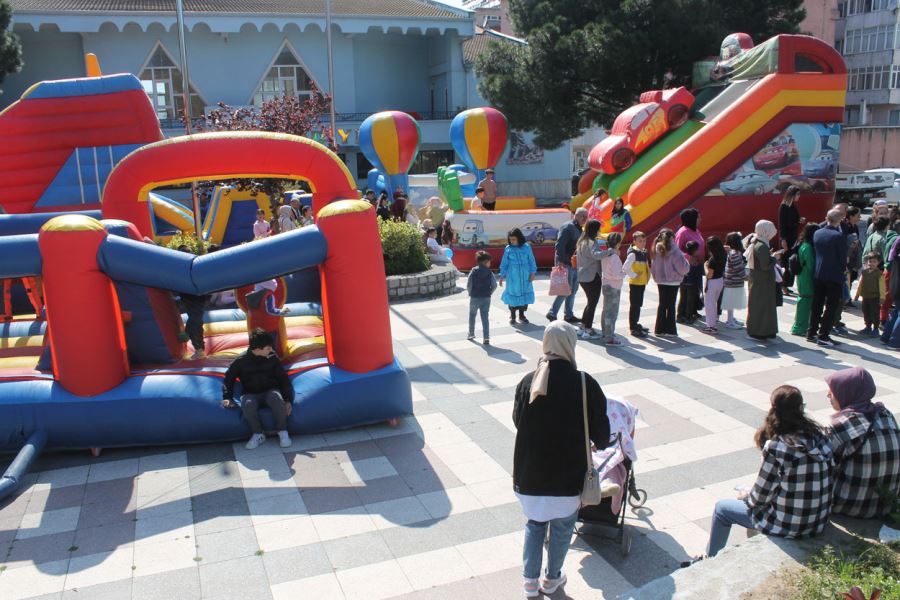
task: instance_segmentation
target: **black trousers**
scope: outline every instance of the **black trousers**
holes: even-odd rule
[[[814,282],[814,292],[811,309],[810,322],[807,337],[818,335],[824,337],[829,336],[835,322],[836,312],[842,300],[843,283],[839,282],[816,280]]]
[[[205,346],[203,325],[204,310],[202,306],[198,308],[191,307],[187,309],[187,320],[185,324],[185,330],[189,337],[195,351],[205,350]]]
[[[631,331],[636,331],[639,327],[640,314],[643,302],[646,286],[630,284],[629,287],[629,300],[630,304],[629,309],[629,326]]]
[[[693,284],[681,284],[677,308],[677,319],[689,321],[693,320],[699,309],[700,305],[700,288]]]
[[[592,328],[596,310],[602,291],[602,278],[598,273],[591,282],[586,283],[582,282],[580,286],[584,292],[587,298],[587,304],[584,308],[581,321],[583,326],[588,329]]]
[[[668,334],[677,335],[675,312],[675,307],[679,286],[671,285],[658,285],[659,301],[655,326],[655,334]]]

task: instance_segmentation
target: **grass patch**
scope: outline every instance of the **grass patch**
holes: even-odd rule
[[[845,552],[826,546],[811,556],[807,564],[808,568],[796,575],[793,582],[798,592],[791,600],[832,600],[849,591],[854,586],[860,587],[869,599],[875,587],[882,590],[882,599],[900,599],[900,556],[897,545],[890,546],[878,543],[862,543]]]

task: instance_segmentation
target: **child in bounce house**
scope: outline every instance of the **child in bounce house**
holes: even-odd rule
[[[273,350],[273,337],[267,332],[260,329],[253,329],[250,335],[248,350],[234,361],[226,372],[223,385],[223,396],[222,407],[227,408],[234,408],[238,406],[234,401],[234,383],[240,381],[243,389],[240,406],[244,417],[253,433],[246,445],[247,449],[252,450],[264,443],[266,437],[259,416],[259,406],[268,406],[272,411],[280,447],[290,447],[292,443],[287,430],[287,418],[291,413],[294,394],[293,387],[278,357]]]
[[[274,351],[280,356],[287,355],[287,339],[286,328],[283,317],[290,312],[289,308],[280,308],[276,307],[275,293],[279,284],[277,280],[272,279],[255,284],[254,291],[246,295],[248,326],[248,330],[252,331],[259,329],[269,334],[272,338]]]
[[[510,324],[516,324],[516,313],[518,312],[519,322],[526,324],[530,322],[524,315],[529,305],[535,302],[533,282],[536,276],[537,268],[531,245],[527,244],[523,232],[518,228],[514,228],[508,234],[508,244],[504,251],[499,270],[500,277],[499,282],[501,286],[508,282],[501,297],[502,301],[510,308]]]

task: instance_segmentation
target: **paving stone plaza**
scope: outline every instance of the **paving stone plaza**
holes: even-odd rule
[[[271,438],[256,451],[245,451],[243,443],[109,450],[96,459],[86,452],[43,455],[16,498],[0,508],[0,599],[267,599],[521,599],[523,515],[511,488],[515,432],[511,418],[514,387],[537,363],[549,299],[546,273],[535,283],[538,303],[528,312],[533,324],[509,326],[508,313],[496,293],[491,314],[491,346],[465,341],[468,300],[464,293],[391,305],[395,351],[413,379],[414,414],[391,428],[387,424],[296,438],[292,447],[283,451]],[[900,357],[873,338],[849,335],[837,349],[821,349],[787,333],[794,314],[793,297],[779,311],[780,338],[769,344],[756,343],[742,331],[723,329],[713,338],[693,327],[679,326],[682,338],[625,338],[620,348],[580,341],[577,348],[577,365],[597,378],[607,396],[623,397],[639,408],[637,482],[650,496],[644,508],[627,510],[627,527],[633,539],[631,554],[625,558],[608,531],[593,528],[577,532],[565,565],[570,583],[551,598],[616,598],[653,579],[673,572],[681,561],[704,550],[715,500],[733,496],[735,485],[752,483],[760,460],[751,438],[767,410],[770,390],[785,382],[802,389],[808,410],[825,423],[830,412],[823,376],[835,369],[861,364],[871,371],[879,388],[877,398],[895,412],[900,411]],[[652,327],[656,304],[655,290],[649,289],[642,324]],[[858,308],[843,317],[851,332],[864,326]],[[623,299],[618,331],[627,327],[627,299]],[[729,543],[739,543],[745,534],[734,529]]]

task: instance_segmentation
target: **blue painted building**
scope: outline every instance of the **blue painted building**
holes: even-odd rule
[[[456,162],[449,140],[449,119],[462,110],[487,104],[478,93],[473,63],[490,38],[507,44],[522,42],[476,27],[474,13],[429,0],[333,0],[334,101],[338,117],[340,154],[363,186],[369,165],[358,149],[356,133],[361,121],[371,113],[389,109],[408,111],[419,117],[422,133],[420,156],[411,172],[432,173],[438,165]],[[96,53],[104,73],[129,72],[139,76],[168,135],[178,135],[182,130],[176,116],[182,111],[182,85],[172,0],[12,0],[14,32],[22,39],[25,65],[20,73],[7,76],[0,99],[0,110],[18,98],[31,84],[42,80],[85,76],[84,53]],[[324,6],[323,0],[185,0],[192,115],[224,102],[233,106],[257,106],[274,95],[307,95],[312,84],[328,92]],[[503,194],[528,194],[547,199],[561,199],[569,196],[571,176],[594,143],[595,133],[550,152],[534,148],[529,135],[514,132],[510,147],[496,168]]]

